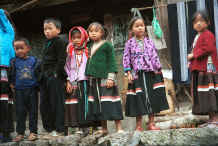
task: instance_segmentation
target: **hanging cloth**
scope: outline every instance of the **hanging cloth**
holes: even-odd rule
[[[196,1],[197,5],[197,9],[198,11],[201,10],[205,10],[206,6],[205,5],[205,0],[198,0]]]
[[[217,53],[218,51],[218,0],[214,0],[214,17],[215,29],[216,43]]]
[[[187,64],[188,66],[187,55],[187,33],[186,29],[187,31],[186,24],[187,24],[186,21],[186,15],[185,11],[186,11],[185,7],[185,3],[183,2],[179,2],[178,4],[177,2],[177,7],[178,23],[179,39],[180,56],[181,68],[181,81],[187,81],[188,79],[188,68]]]

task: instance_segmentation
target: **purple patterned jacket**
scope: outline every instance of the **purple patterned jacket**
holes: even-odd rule
[[[157,52],[157,50],[153,43],[150,39],[145,37],[144,40],[144,49],[142,50],[137,43],[135,38],[133,37],[126,42],[125,47],[123,58],[123,62],[124,70],[125,72],[130,71],[132,71],[132,68],[135,73],[136,73],[140,70],[149,71],[157,71],[161,69],[161,66]]]

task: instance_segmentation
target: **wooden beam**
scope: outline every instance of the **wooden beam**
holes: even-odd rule
[[[168,4],[174,4],[178,2],[182,2],[195,1],[193,0],[168,0]]]
[[[38,1],[39,2],[41,0],[32,0],[28,2],[19,7],[14,9],[9,12],[10,14],[15,12],[27,9],[36,5]]]
[[[153,7],[143,7],[141,8],[137,8],[138,10],[143,11],[144,10],[153,9]],[[161,5],[153,6],[156,8],[167,7],[167,5],[165,4]]]
[[[40,2],[40,7],[44,7],[58,5],[67,3],[79,1],[80,0],[46,0],[48,1],[44,0],[41,4]]]

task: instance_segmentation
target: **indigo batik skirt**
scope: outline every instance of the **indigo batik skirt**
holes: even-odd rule
[[[166,97],[165,88],[162,74],[161,72],[157,73],[151,72],[139,71],[137,74],[138,78],[134,80],[133,79],[133,83],[128,83],[128,87],[125,112],[126,116],[131,117],[142,116],[142,115],[158,113],[169,108],[168,103]]]

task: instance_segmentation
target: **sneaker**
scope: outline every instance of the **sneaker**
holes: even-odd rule
[[[64,136],[64,132],[61,132],[53,131],[48,135],[55,137],[60,136]]]

